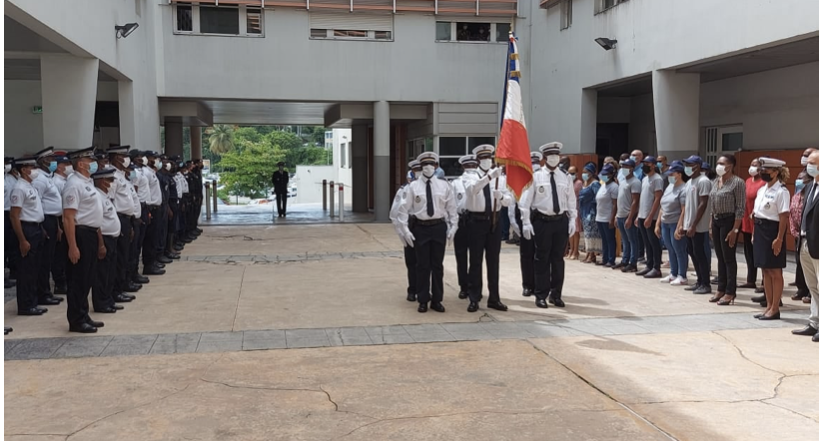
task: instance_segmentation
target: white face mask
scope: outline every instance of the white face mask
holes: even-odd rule
[[[551,168],[557,167],[559,165],[560,161],[560,156],[558,155],[551,155],[546,158],[546,165]]]
[[[808,156],[802,156],[801,159],[801,165],[803,166],[807,166],[808,162]]]
[[[541,167],[540,164],[533,164],[533,171],[537,171],[540,170]]]
[[[171,165],[172,164],[168,163],[164,165],[165,169],[168,171],[172,170],[171,169]]]
[[[122,163],[125,168],[128,167],[131,163],[131,159],[128,157],[123,159]]]
[[[726,167],[725,165],[717,164],[716,169],[716,173],[718,176],[722,176],[725,175],[726,171]]]
[[[38,169],[33,169],[30,173],[29,177],[30,177],[31,180],[34,180],[38,178],[40,173],[40,170]]]
[[[146,156],[144,156],[140,159],[142,159],[142,164],[145,166],[149,165],[148,164],[148,160]]]
[[[758,167],[754,166],[750,166],[752,167],[749,167],[749,172],[750,176],[756,176],[758,173]]]
[[[481,159],[480,162],[479,166],[483,171],[487,171],[491,168],[492,164],[492,159]]]
[[[67,176],[72,173],[74,172],[73,166],[70,165],[65,167],[64,172]]]
[[[11,171],[12,167],[12,165],[10,164],[5,164],[4,167],[4,173],[9,173]]]
[[[428,178],[430,178],[434,175],[435,171],[435,167],[432,165],[427,165],[423,167],[423,174]]]
[[[627,178],[630,174],[631,170],[626,168],[622,168],[619,172],[620,176],[623,178]]]
[[[422,171],[415,171],[414,174],[415,179],[420,179],[420,178],[422,175]]]

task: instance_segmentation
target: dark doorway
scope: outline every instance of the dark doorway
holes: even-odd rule
[[[598,123],[596,133],[596,142],[595,151],[600,161],[607,156],[611,156],[617,160],[622,153],[628,152],[629,142],[628,137],[629,123]]]

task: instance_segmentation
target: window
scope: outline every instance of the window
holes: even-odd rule
[[[629,0],[596,0],[596,13],[599,13],[609,9],[618,5]]]
[[[261,21],[261,9],[255,8],[246,8],[247,20],[247,34],[262,34]]]
[[[192,10],[193,10],[192,6],[188,6],[178,5],[176,8],[176,29],[180,32],[192,32],[193,30]]]
[[[561,23],[561,30],[568,29],[572,24],[572,0],[563,0],[560,5]]]
[[[440,153],[440,166],[444,171],[447,177],[453,177],[460,176],[463,172],[459,162],[460,157],[470,154],[478,145],[487,144],[495,145],[495,137],[439,137]]]
[[[377,40],[391,40],[391,32],[389,31],[374,31],[374,39]]]
[[[436,41],[441,42],[509,42],[510,23],[498,23],[476,22],[461,21],[457,22],[437,21],[436,24],[435,34]]]
[[[368,34],[368,31],[356,30],[333,30],[333,36],[336,37],[364,38],[366,38]]]
[[[239,8],[210,7],[199,6],[200,20],[200,32],[203,34],[214,34],[235,35],[239,34]]]
[[[360,14],[320,12],[311,11],[310,16],[310,39],[370,40],[375,41],[393,41],[393,15]]]
[[[199,4],[195,3],[191,5],[175,5],[173,9],[174,29],[175,34],[263,37],[264,12],[261,8],[238,6],[225,6],[217,7],[210,4]]]
[[[325,29],[311,29],[311,30],[310,34],[311,38],[327,38],[329,32]]]
[[[333,132],[327,131],[329,132],[325,132],[325,138],[328,139],[332,139],[333,137]]]
[[[709,164],[715,164],[721,154],[738,152],[743,146],[743,129],[741,125],[734,126],[712,127],[704,128],[705,148],[705,153],[704,157]]]
[[[456,41],[490,41],[490,35],[491,23],[475,23],[459,22],[457,25]]]
[[[440,22],[438,21],[436,25],[436,37],[437,41],[451,41],[452,27],[453,24],[450,22]]]
[[[501,42],[509,42],[509,33],[511,29],[511,25],[507,23],[496,23],[496,40],[494,41]]]

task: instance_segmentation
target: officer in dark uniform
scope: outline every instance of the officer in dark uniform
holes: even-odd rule
[[[156,255],[156,261],[163,265],[172,263],[172,259],[166,256],[167,235],[169,230],[169,221],[172,216],[172,212],[170,204],[170,190],[173,185],[170,173],[171,165],[168,159],[165,155],[160,155],[155,158],[157,170],[157,177],[160,185],[162,201],[159,210],[160,216],[155,245]],[[160,168],[158,168],[158,163],[160,163]]]
[[[510,222],[517,235],[520,237],[520,265],[522,278],[523,296],[530,297],[534,295],[534,289],[535,285],[534,276],[534,258],[535,246],[533,238],[528,239],[523,237],[523,220],[521,211],[516,204],[509,207],[509,212]],[[534,173],[540,170],[542,157],[541,152],[531,152],[531,159]]]
[[[192,163],[190,167],[190,171],[187,176],[188,180],[188,184],[193,200],[188,218],[187,235],[195,237],[201,234],[202,230],[198,228],[198,223],[201,213],[201,208],[204,202],[203,197],[203,190],[202,173],[203,163],[201,159],[193,158]]]
[[[163,250],[164,237],[167,211],[164,203],[166,199],[162,185],[162,178],[158,172],[162,166],[162,162],[158,159],[160,155],[152,151],[146,151],[143,156],[146,160],[146,166],[141,169],[143,177],[147,177],[149,193],[147,205],[149,213],[149,222],[147,226],[143,245],[141,251],[142,260],[144,265],[143,275],[162,275],[167,272],[164,268],[166,257],[158,254],[158,250]]]
[[[149,283],[149,278],[139,273],[139,264],[141,255],[141,251],[146,238],[146,232],[150,222],[149,218],[150,214],[149,210],[148,201],[150,194],[148,181],[143,170],[145,166],[143,151],[133,150],[129,154],[131,161],[130,167],[134,168],[135,175],[130,174],[130,182],[134,185],[139,201],[141,212],[137,218],[133,220],[133,230],[135,231],[130,251],[129,263],[128,263],[131,279],[135,284],[144,284]]]
[[[14,160],[14,167],[20,176],[10,194],[10,221],[18,243],[21,259],[18,266],[17,293],[18,315],[41,315],[46,312],[47,308],[37,308],[38,296],[37,277],[44,237],[42,226],[44,215],[41,200],[38,192],[31,184],[33,180],[37,178],[40,171],[37,167],[37,157],[25,157]],[[56,301],[48,304],[55,304],[60,303]]]
[[[286,207],[288,188],[289,176],[288,172],[284,169],[285,162],[278,162],[278,170],[273,173],[272,177],[272,181],[274,188],[274,194],[276,195],[276,199],[279,217],[286,217]]]
[[[465,205],[466,199],[465,183],[470,179],[477,180],[477,175],[476,170],[479,164],[475,155],[462,156],[459,161],[464,170],[464,174],[452,182],[453,189],[457,200],[456,205],[458,216],[458,229],[454,239],[454,248],[457,272],[458,276],[458,285],[460,289],[458,296],[461,299],[467,299],[472,288],[469,279],[468,273],[469,239],[467,225],[469,222]]]
[[[163,165],[160,174],[166,184],[166,190],[167,198],[166,203],[168,216],[166,226],[166,230],[162,252],[163,256],[171,262],[179,257],[172,248],[173,244],[173,240],[177,227],[177,223],[179,219],[180,200],[179,195],[178,184],[174,176],[177,171],[173,158],[163,157],[162,161]]]

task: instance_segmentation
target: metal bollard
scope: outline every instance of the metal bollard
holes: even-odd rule
[[[204,184],[206,199],[205,197],[206,215],[206,219],[209,220],[211,219],[211,209],[210,202],[211,190],[211,186],[209,182]]]
[[[335,190],[334,188],[335,184],[332,180],[329,184],[329,190],[330,204],[329,202],[330,210],[330,217],[332,220],[335,216]]]
[[[326,179],[322,181],[323,201],[323,212],[328,210],[327,209],[327,186],[328,184]]]
[[[339,220],[340,222],[344,222],[344,185],[343,183],[339,183]]]
[[[213,202],[213,212],[217,213],[217,184],[216,180],[212,180]]]

